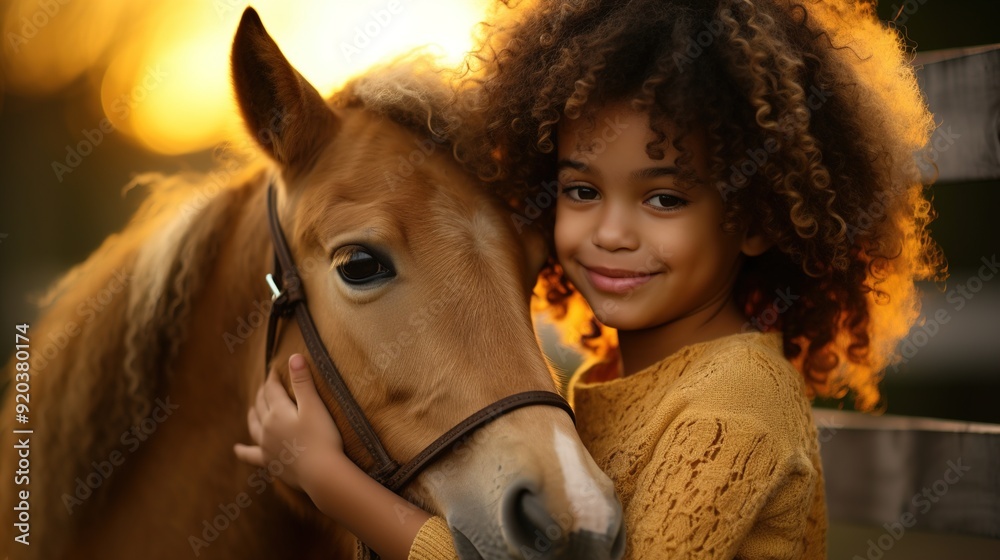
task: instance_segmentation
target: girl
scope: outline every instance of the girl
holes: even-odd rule
[[[569,388],[583,442],[615,484],[625,512],[626,558],[826,558],[826,515],[818,442],[808,400],[814,397],[851,397],[857,410],[878,406],[877,376],[917,316],[916,279],[944,279],[943,259],[925,230],[931,216],[913,155],[927,143],[932,126],[899,37],[879,23],[871,5],[844,0],[573,0],[531,4],[498,15],[472,59],[482,63],[464,91],[476,95],[481,110],[470,113],[469,139],[457,139],[460,154],[482,177],[502,183],[509,198],[533,203],[542,183],[556,176],[560,195],[545,221],[557,258],[542,273],[545,301],[560,314],[579,292],[602,325],[617,329],[620,359],[591,360],[574,377]],[[300,485],[318,505],[386,557],[452,558],[451,538],[444,520],[424,513],[406,525],[379,526],[402,500],[369,479],[343,455],[338,434],[297,355],[290,365],[298,410],[275,381],[264,389],[271,412],[251,410],[250,432],[257,443],[296,438],[335,442],[286,470],[285,481]],[[279,448],[237,446],[237,456],[264,465]]]

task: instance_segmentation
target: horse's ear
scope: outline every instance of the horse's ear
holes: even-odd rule
[[[335,134],[337,126],[336,117],[318,92],[290,64],[265,29],[257,12],[248,7],[244,12],[234,40],[231,56],[232,72],[239,105],[245,122],[257,142],[285,169],[294,174],[308,170],[321,150]]]

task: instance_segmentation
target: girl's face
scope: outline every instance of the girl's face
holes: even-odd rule
[[[556,210],[555,241],[558,258],[567,275],[584,296],[602,323],[621,330],[646,329],[702,314],[708,320],[721,310],[732,311],[731,293],[743,252],[756,253],[742,234],[726,234],[722,229],[724,202],[718,190],[708,184],[682,185],[676,180],[679,151],[664,142],[665,158],[654,161],[646,153],[646,144],[655,139],[646,113],[637,113],[624,103],[606,106],[598,113],[595,129],[583,134],[584,124],[578,121],[563,122],[558,135],[558,168],[560,191]],[[685,143],[693,158],[691,163],[702,178],[706,176],[707,161],[704,139],[690,135]],[[697,318],[691,319],[696,326],[703,323]]]

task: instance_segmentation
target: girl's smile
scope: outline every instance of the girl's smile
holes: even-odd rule
[[[651,280],[658,273],[638,272],[628,270],[607,268],[599,266],[590,266],[581,263],[591,284],[598,290],[613,293],[623,294],[631,291]]]

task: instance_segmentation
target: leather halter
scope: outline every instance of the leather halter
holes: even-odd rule
[[[559,407],[566,411],[575,422],[573,411],[565,399],[552,391],[530,391],[513,394],[489,405],[468,417],[433,442],[402,466],[391,458],[363,412],[349,391],[341,375],[327,351],[318,333],[307,306],[304,288],[282,230],[276,209],[276,191],[273,181],[268,186],[268,218],[274,249],[274,272],[265,276],[272,293],[272,305],[268,321],[265,361],[265,378],[272,358],[279,317],[295,316],[308,350],[323,378],[332,390],[337,403],[351,427],[374,461],[375,466],[368,474],[385,486],[398,493],[428,465],[447,451],[449,447],[480,427],[513,410],[530,405],[546,405]]]

